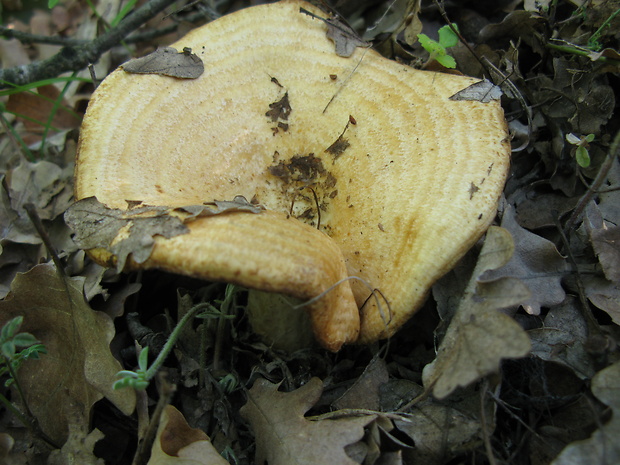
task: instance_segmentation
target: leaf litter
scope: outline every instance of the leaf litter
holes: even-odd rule
[[[172,378],[182,380],[175,403],[186,418],[212,438],[195,458],[201,464],[215,450],[231,463],[253,463],[267,456],[274,460],[313,460],[297,435],[320,428],[344,432],[341,441],[319,435],[305,442],[313,449],[325,451],[319,463],[425,463],[441,465],[457,457],[520,463],[586,464],[617,460],[617,446],[608,438],[618,436],[617,403],[620,294],[617,238],[620,221],[620,165],[616,158],[601,187],[584,206],[580,203],[607,156],[618,124],[617,109],[620,37],[615,2],[517,2],[495,10],[474,4],[456,9],[436,2],[420,5],[415,0],[391,2],[339,2],[342,11],[325,13],[326,28],[337,53],[347,56],[370,41],[388,56],[416,66],[426,59],[416,39],[421,30],[431,38],[449,20],[455,22],[480,61],[461,43],[451,48],[459,70],[479,78],[482,88],[467,98],[500,98],[521,151],[515,152],[499,229],[490,229],[479,257],[474,250],[433,289],[432,297],[410,324],[382,347],[349,347],[334,357],[312,348],[283,354],[255,338],[242,315],[243,296],[234,310],[236,320],[202,320],[184,333],[185,340],[165,364]],[[93,400],[106,397],[127,413],[129,403],[108,390],[117,368],[134,366],[133,341],[127,330],[129,310],[139,310],[138,323],[165,340],[175,319],[193,305],[206,302],[218,308],[224,297],[223,288],[155,272],[124,275],[93,266],[70,240],[62,215],[71,202],[71,165],[72,129],[80,112],[73,93],[67,93],[50,123],[59,132],[52,148],[65,152],[39,162],[20,160],[22,150],[1,134],[2,188],[0,269],[4,294],[2,321],[18,309],[26,316],[26,327],[61,357],[29,361],[20,371],[31,398],[42,375],[66,389],[57,402],[65,406],[65,416],[35,399],[31,407],[43,426],[66,445],[49,456],[50,463],[80,457],[92,463],[123,446],[113,440],[115,425],[102,420],[111,410]],[[131,239],[117,250],[119,263],[148,257],[155,236],[179,232],[195,216],[226,210],[231,205],[189,206],[178,209],[132,203],[126,216],[116,215],[104,235],[92,229],[94,244],[112,244],[122,230]],[[27,123],[28,119],[47,119],[50,103],[36,96],[13,96],[7,122],[37,151],[41,125]],[[36,264],[48,257],[22,206],[33,203],[70,274],[68,300],[52,266]],[[189,51],[159,52],[163,61],[151,71],[192,79],[200,66]],[[16,64],[50,56],[49,46],[36,44],[26,55],[24,47],[3,47]],[[590,168],[579,167],[566,135],[589,140]],[[0,421],[14,443],[12,455],[20,457],[19,446],[33,442],[2,414]],[[88,10],[63,10],[69,17],[67,33],[95,18]],[[193,439],[186,426],[163,419],[158,439],[170,433]],[[556,224],[565,222],[576,208],[583,212],[563,239]],[[185,463],[180,448],[159,458],[164,463]],[[68,302],[76,302],[74,324],[63,320]],[[272,109],[279,125],[287,122],[284,105]],[[90,307],[104,310],[116,321],[117,335],[109,322]],[[36,93],[56,100],[60,94],[47,86]],[[87,370],[90,358],[94,358],[101,374]],[[40,34],[41,26],[34,21],[24,27]],[[70,378],[61,377],[58,359],[62,361]],[[88,221],[85,210],[73,221]],[[76,238],[85,249],[89,238]]]

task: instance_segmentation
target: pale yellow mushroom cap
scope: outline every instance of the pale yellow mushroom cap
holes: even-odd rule
[[[301,1],[285,1],[241,10],[191,32],[172,46],[178,50],[189,47],[204,61],[205,71],[199,78],[182,80],[164,76],[130,74],[118,68],[94,93],[82,127],[76,173],[76,199],[94,196],[110,207],[127,209],[126,200],[140,200],[149,205],[183,206],[218,200],[230,200],[239,194],[259,202],[267,210],[257,214],[234,212],[189,222],[190,233],[169,239],[158,237],[151,257],[142,265],[209,279],[222,280],[306,299],[314,298],[348,275],[362,278],[368,285],[356,280],[344,281],[310,306],[316,338],[333,351],[346,342],[367,342],[390,336],[421,306],[430,287],[474,244],[493,220],[508,170],[510,147],[500,102],[454,101],[448,98],[478,80],[471,78],[416,70],[387,59],[372,50],[358,48],[349,59],[336,55],[324,22],[300,12],[300,6],[324,17],[315,7]],[[370,295],[372,287],[380,290],[390,305],[382,301],[383,315]],[[100,262],[108,259],[98,251]],[[291,108],[286,112],[285,95]]]

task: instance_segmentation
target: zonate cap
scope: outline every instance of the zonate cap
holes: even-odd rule
[[[76,172],[76,199],[93,196],[111,208],[128,209],[128,201],[174,207],[231,199],[238,195],[266,207],[261,213],[231,212],[188,222],[189,233],[167,239],[157,235],[151,258],[140,264],[128,261],[128,267],[155,268],[309,299],[325,294],[308,306],[317,339],[327,348],[337,351],[344,342],[369,342],[391,335],[421,306],[432,284],[449,270],[484,232],[493,219],[507,173],[510,151],[505,121],[499,101],[451,100],[451,96],[478,81],[472,78],[416,70],[387,59],[361,46],[348,58],[337,56],[325,22],[299,11],[301,7],[321,17],[327,16],[308,3],[292,0],[244,9],[191,32],[172,46],[181,52],[187,46],[204,62],[204,74],[194,79],[128,73],[119,67],[95,91],[82,126]],[[106,250],[91,250],[94,259],[110,265],[115,259]],[[379,289],[386,300],[370,298],[372,288]],[[351,275],[364,280],[344,280]]]

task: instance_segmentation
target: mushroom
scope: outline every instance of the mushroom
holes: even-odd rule
[[[127,201],[174,207],[231,199],[239,194],[266,207],[261,213],[229,212],[188,222],[189,233],[170,238],[156,236],[152,255],[141,264],[129,259],[128,268],[156,268],[211,280],[221,280],[306,300],[315,336],[328,349],[337,350],[346,342],[364,343],[391,336],[423,303],[432,284],[448,271],[485,231],[494,218],[507,173],[510,153],[506,124],[499,101],[451,100],[451,96],[478,81],[473,78],[416,70],[383,57],[372,50],[359,46],[349,58],[336,55],[333,42],[327,36],[328,23],[300,11],[300,7],[318,16],[326,16],[315,7],[302,1],[288,0],[241,10],[194,30],[171,46],[179,50],[190,49],[204,61],[205,71],[198,79],[179,79],[156,75],[131,74],[119,68],[108,76],[93,95],[82,126],[76,166],[75,199],[94,196],[109,208],[129,209]],[[90,250],[93,259],[108,266],[114,259],[107,250]],[[372,289],[379,289],[381,297],[374,299]]]

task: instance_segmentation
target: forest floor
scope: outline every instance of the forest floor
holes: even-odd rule
[[[3,0],[0,46],[1,86],[0,174],[2,178],[0,220],[0,376],[0,464],[270,464],[413,464],[610,465],[620,463],[620,119],[616,111],[620,87],[620,0],[415,1],[341,0],[323,17],[352,26],[335,43],[371,44],[384,56],[415,68],[490,79],[486,92],[503,92],[501,100],[512,139],[511,168],[493,228],[433,287],[423,307],[392,338],[365,345],[347,345],[335,354],[312,344],[280,350],[256,334],[247,317],[248,292],[244,288],[152,270],[123,273],[96,265],[76,244],[63,214],[73,203],[73,176],[81,122],[95,85],[120,64],[174,42],[191,29],[261,1],[127,2],[117,0],[26,2]],[[163,10],[129,28],[126,23],[146,4]],[[119,37],[104,47],[94,40],[116,31]],[[173,331],[184,315],[200,315],[178,331]],[[119,371],[125,369],[124,388],[112,389]]]

